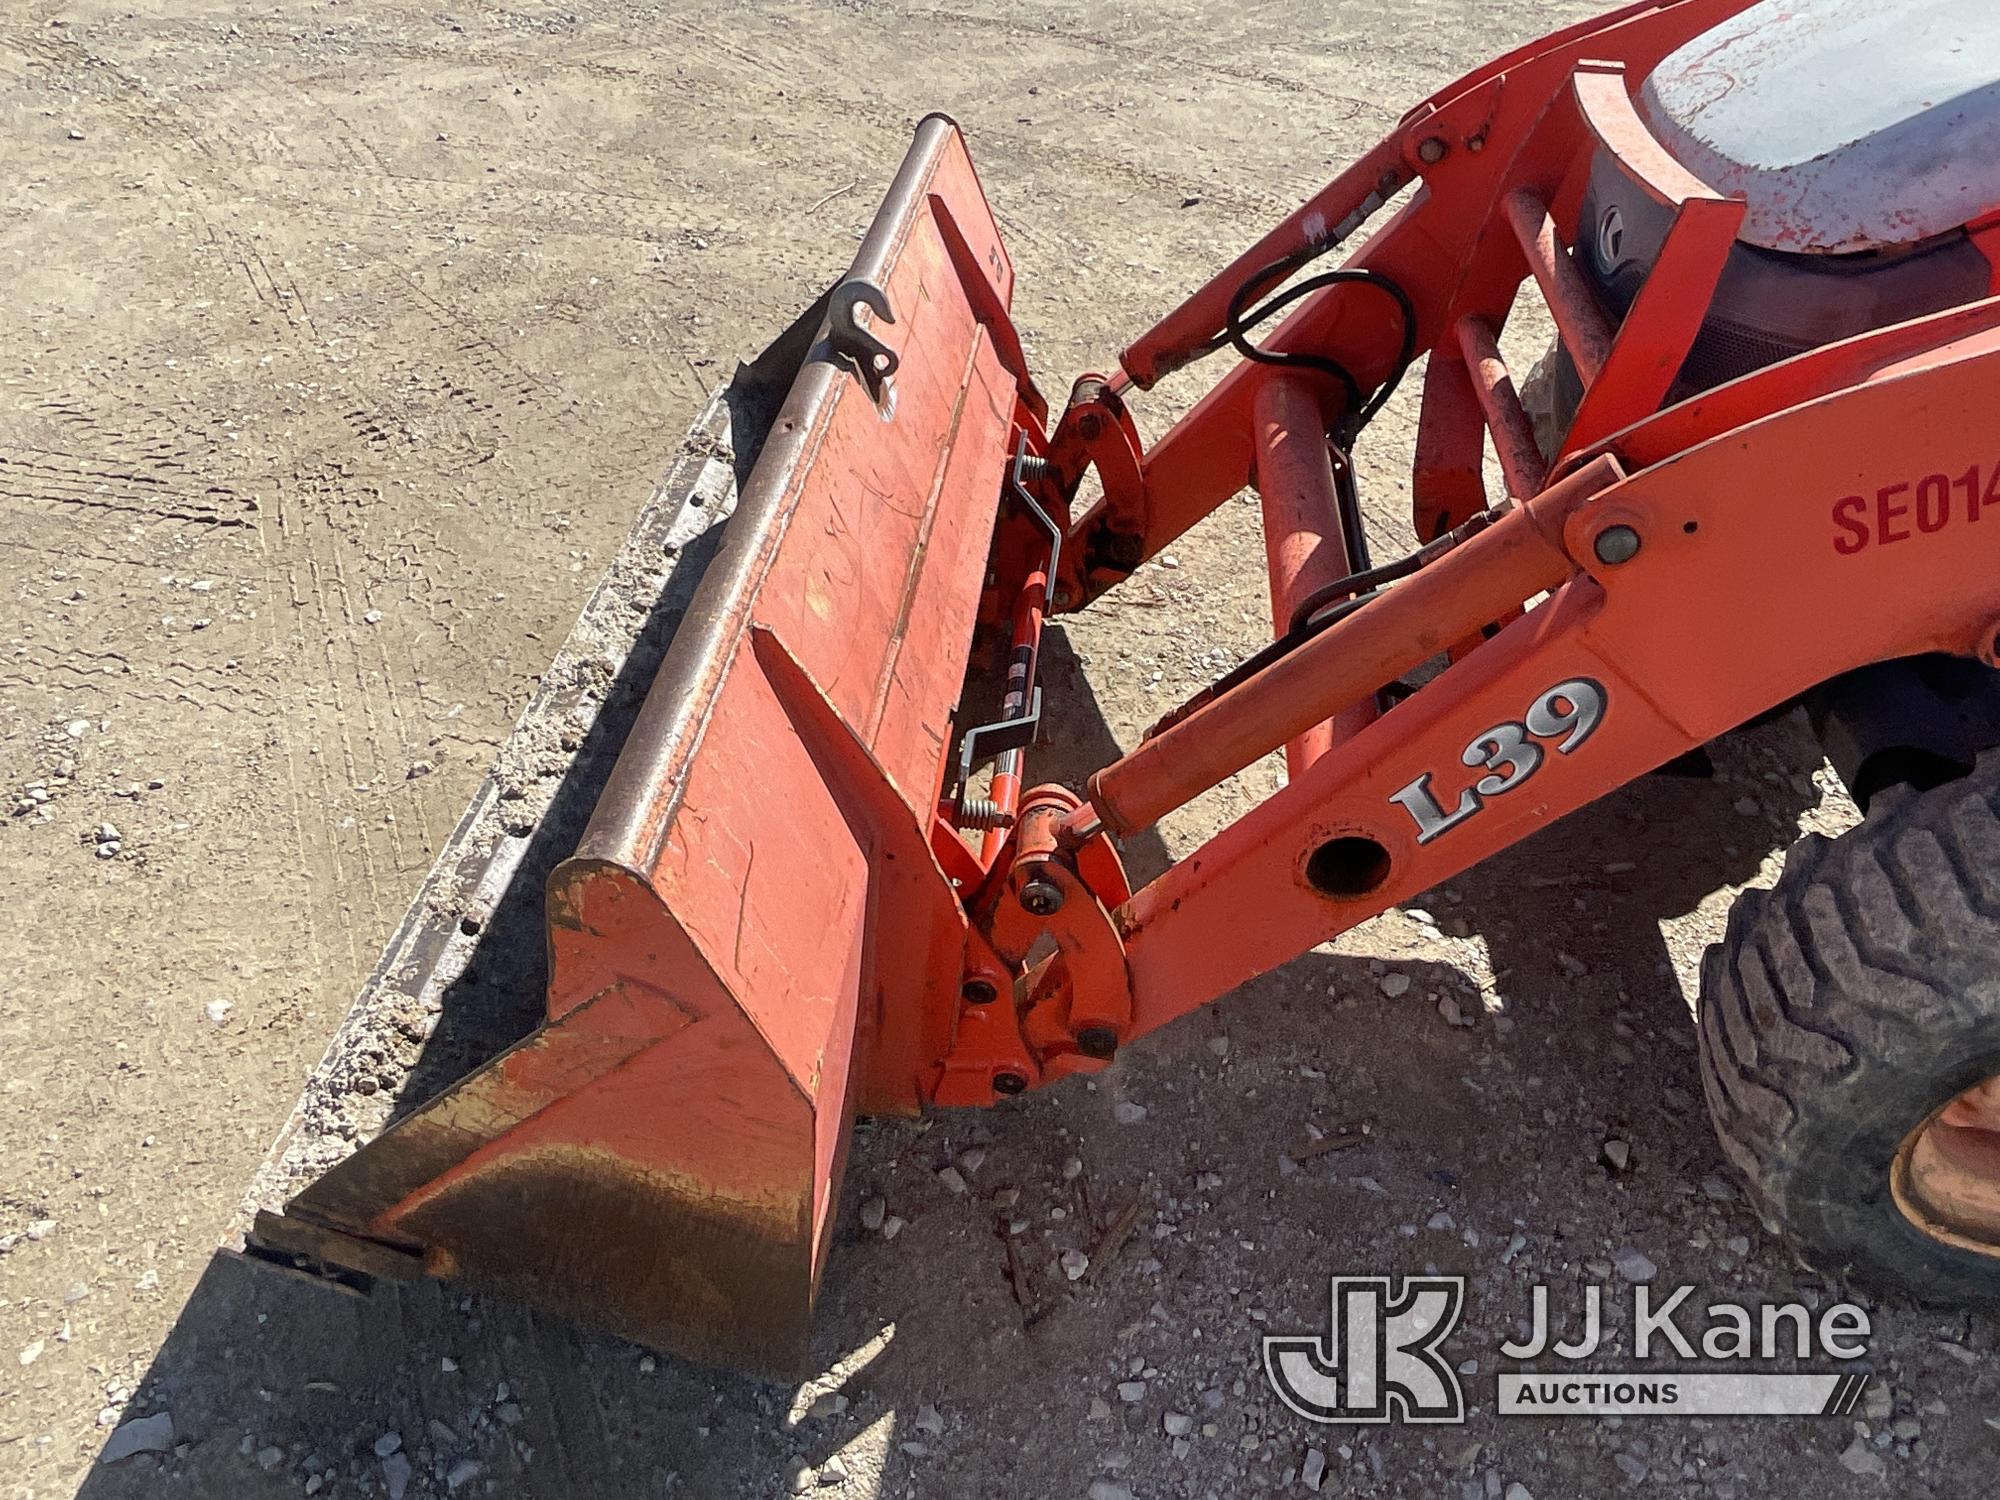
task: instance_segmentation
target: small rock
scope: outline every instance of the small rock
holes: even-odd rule
[[[906,1226],[907,1221],[900,1216],[891,1214],[885,1221],[882,1230],[882,1234],[885,1241],[892,1241]]]
[[[255,1460],[260,1467],[267,1471],[274,1470],[283,1463],[284,1457],[283,1449],[276,1445],[267,1445],[255,1454]]]
[[[1413,984],[1410,976],[1401,972],[1390,972],[1379,979],[1379,988],[1384,995],[1390,998],[1399,998],[1408,992]]]
[[[859,1216],[862,1227],[869,1232],[880,1231],[886,1219],[886,1201],[878,1195],[865,1200],[860,1207]]]
[[[1183,197],[1180,205],[1183,210],[1199,205],[1203,199],[1197,194],[1188,194]]]
[[[70,128],[67,132],[67,139],[72,142],[81,142],[85,140],[85,134],[80,129],[74,128]]]
[[[1141,1122],[1147,1117],[1148,1111],[1145,1106],[1129,1101],[1120,1100],[1114,1105],[1113,1114],[1115,1121],[1122,1125],[1132,1125]]]
[[[1747,1258],[1750,1252],[1750,1243],[1748,1237],[1743,1235],[1738,1235],[1728,1238],[1725,1242],[1725,1247],[1730,1254],[1740,1259]]]
[[[381,611],[372,609],[365,612],[362,617],[363,623],[371,625],[379,623],[383,617]]]
[[[407,1456],[399,1452],[388,1455],[382,1462],[382,1470],[389,1500],[402,1500],[413,1474],[412,1466]]]
[[[805,1494],[816,1486],[817,1481],[815,1471],[809,1466],[801,1465],[793,1473],[788,1484],[793,1494]]]
[[[204,1016],[211,1025],[220,1026],[227,1022],[233,1010],[233,1003],[225,1000],[213,1000],[204,1005]]]
[[[1134,1500],[1133,1492],[1129,1488],[1106,1479],[1092,1480],[1087,1492],[1087,1500]]]
[[[81,740],[91,727],[91,722],[83,718],[77,718],[67,722],[65,732],[68,738],[75,740]]]
[[[1872,1381],[1864,1396],[1861,1406],[1861,1414],[1868,1420],[1876,1422],[1887,1420],[1892,1415],[1893,1403],[1892,1393],[1887,1386]]]
[[[955,1166],[947,1165],[935,1174],[943,1186],[955,1195],[962,1195],[967,1192],[968,1186],[965,1179]]]
[[[1090,1420],[1101,1420],[1109,1417],[1111,1410],[1110,1404],[1102,1398],[1093,1396],[1089,1404],[1088,1415]]]
[[[98,1463],[114,1463],[138,1453],[171,1451],[175,1440],[171,1414],[164,1411],[124,1423],[115,1430],[98,1456]]]
[[[378,1458],[386,1458],[398,1451],[403,1446],[401,1432],[389,1431],[378,1436],[373,1445],[373,1451]]]
[[[523,1410],[518,1403],[510,1401],[500,1404],[495,1411],[495,1418],[506,1426],[518,1425],[523,1419]]]
[[[974,1147],[963,1152],[959,1158],[959,1165],[966,1174],[976,1174],[986,1159],[986,1151],[982,1148]]]
[[[465,1458],[452,1465],[446,1474],[445,1481],[448,1492],[455,1492],[477,1478],[484,1468],[480,1461],[469,1458]]]
[[[1737,800],[1734,804],[1734,811],[1740,815],[1746,817],[1756,816],[1760,811],[1760,805],[1754,798],[1746,796]]]
[[[1629,1168],[1631,1157],[1631,1149],[1630,1144],[1619,1138],[1609,1138],[1602,1143],[1602,1159],[1616,1172],[1623,1172]]]
[[[1465,1015],[1459,1002],[1454,996],[1444,995],[1438,1000],[1437,1010],[1448,1026],[1459,1027],[1471,1024]]]
[[[817,1480],[819,1485],[828,1487],[843,1484],[849,1477],[849,1472],[840,1456],[836,1454],[828,1458],[818,1471]]]
[[[1646,1461],[1627,1453],[1614,1453],[1614,1463],[1630,1483],[1637,1484],[1645,1479],[1649,1471],[1649,1466]]]
[[[1116,1389],[1120,1400],[1127,1404],[1136,1404],[1144,1399],[1147,1389],[1147,1382],[1143,1380],[1128,1380],[1119,1384]]]
[[[436,768],[434,762],[426,759],[414,762],[406,769],[406,779],[411,780],[418,779],[432,774]]]
[[[1177,555],[1169,553],[1159,556],[1159,565],[1164,569],[1173,570],[1179,568],[1181,564]]]
[[[1504,1495],[1503,1500],[1536,1500],[1533,1495],[1524,1484],[1514,1482],[1507,1485]]]
[[[934,1437],[943,1435],[946,1427],[945,1421],[938,1407],[933,1404],[925,1404],[920,1407],[913,1424],[919,1431]]]
[[[1714,1201],[1723,1202],[1732,1201],[1736,1196],[1734,1188],[1726,1181],[1716,1175],[1709,1175],[1701,1178],[1700,1189],[1704,1196]]]
[[[845,1412],[850,1404],[848,1396],[836,1391],[819,1393],[811,1403],[806,1413],[806,1419],[817,1421],[837,1416]]]
[[[1212,1054],[1219,1058],[1226,1058],[1230,1050],[1230,1039],[1225,1035],[1219,1035],[1208,1039],[1208,1047]]]
[[[42,1354],[46,1347],[46,1340],[36,1339],[25,1346],[19,1351],[18,1358],[19,1364],[24,1367],[32,1365]]]
[[[1059,1258],[1061,1267],[1066,1278],[1073,1282],[1081,1279],[1089,1267],[1089,1256],[1081,1250],[1072,1248],[1064,1251]]]
[[[1627,1246],[1620,1249],[1613,1257],[1613,1262],[1620,1275],[1630,1283],[1643,1283],[1651,1281],[1657,1273],[1657,1267],[1653,1261],[1634,1247]]]
[[[1186,1437],[1193,1429],[1194,1423],[1191,1415],[1177,1411],[1169,1411],[1163,1415],[1163,1429],[1169,1437]]]
[[[1866,1440],[1857,1434],[1839,1456],[1838,1461],[1843,1468],[1856,1475],[1880,1477],[1885,1476],[1885,1465],[1882,1457],[1868,1446]]]
[[[1326,1454],[1316,1447],[1308,1447],[1299,1474],[1301,1481],[1309,1491],[1318,1492],[1325,1478],[1327,1463]]]

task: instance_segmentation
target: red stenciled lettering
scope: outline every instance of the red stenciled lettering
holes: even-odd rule
[[[1919,531],[1929,534],[1940,530],[1949,520],[1950,481],[1943,473],[1925,475],[1918,483],[1916,493],[1916,520]]]
[[[1832,508],[1832,520],[1837,529],[1833,542],[1835,551],[1842,555],[1853,555],[1869,545],[1870,535],[1864,516],[1867,506],[1866,498],[1858,494],[1846,496],[1835,502]]]
[[[1876,540],[1883,545],[1907,539],[1913,534],[1906,527],[1891,531],[1892,522],[1908,516],[1910,508],[1907,500],[1891,505],[1892,497],[1907,493],[1911,487],[1907,480],[1878,488],[1876,500]]]
[[[1968,521],[1978,521],[1981,508],[1978,484],[1978,469],[1976,463],[1954,480],[1952,485],[1964,488],[1966,499],[1966,517]],[[1996,466],[1996,474],[2000,474],[2000,466]]]
[[[1988,508],[2000,507],[2000,461],[1987,468],[1975,462],[1954,476],[1943,470],[1929,472],[1916,479],[1883,483],[1877,489],[1843,496],[1831,502],[1832,542],[1837,555],[1853,556],[1875,545],[1894,543],[1947,530],[1960,518],[1969,523],[1978,522]],[[1954,492],[1963,492],[1963,508],[1958,505]]]

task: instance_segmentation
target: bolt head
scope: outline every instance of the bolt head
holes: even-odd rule
[[[1417,153],[1420,159],[1427,164],[1434,164],[1442,160],[1448,152],[1448,145],[1442,137],[1432,136],[1426,138],[1419,143]]]
[[[1051,916],[1060,911],[1064,903],[1064,896],[1060,887],[1048,880],[1037,878],[1026,883],[1021,890],[1019,899],[1023,908],[1032,915],[1039,917]]]
[[[1004,1071],[995,1074],[992,1080],[992,1086],[995,1092],[1004,1095],[1018,1095],[1027,1089],[1027,1080],[1018,1073]]]
[[[961,991],[962,997],[968,1004],[979,1005],[989,1004],[997,999],[998,991],[993,982],[983,977],[972,977],[964,981]]]
[[[1608,565],[1617,565],[1628,561],[1637,554],[1641,546],[1641,536],[1632,526],[1624,524],[1614,524],[1599,532],[1593,541],[1593,549],[1598,561]]]

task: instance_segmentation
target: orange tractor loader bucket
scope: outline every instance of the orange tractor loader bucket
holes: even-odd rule
[[[925,120],[849,272],[777,347],[710,405],[671,481],[648,509],[370,984],[257,1187],[250,1251],[334,1276],[438,1274],[512,1290],[656,1346],[717,1362],[781,1373],[801,1362],[854,1112],[913,1112],[933,1088],[920,1070],[948,1050],[949,1007],[922,1004],[924,986],[961,972],[968,923],[932,850],[931,823],[953,765],[954,726],[1015,435],[1045,417],[1006,317],[1013,275],[957,128],[938,115]],[[506,977],[478,973],[481,932],[534,881],[533,861],[506,848],[549,833],[550,813],[521,792],[522,773],[573,798],[614,691],[588,692],[591,679],[629,682],[644,655],[646,611],[677,592],[686,596],[663,656],[578,841],[546,880],[546,992],[531,1030],[433,1093],[424,1081],[457,1016]],[[414,1020],[420,1058],[378,1134],[325,1123],[360,1051],[409,1036],[382,1015]],[[766,429],[752,409],[790,383]]]

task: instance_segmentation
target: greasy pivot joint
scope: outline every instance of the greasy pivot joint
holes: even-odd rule
[[[1020,905],[1033,916],[1044,917],[1053,916],[1061,910],[1065,900],[1062,888],[1052,881],[1041,877],[1035,877],[1024,883],[1019,894]]]

